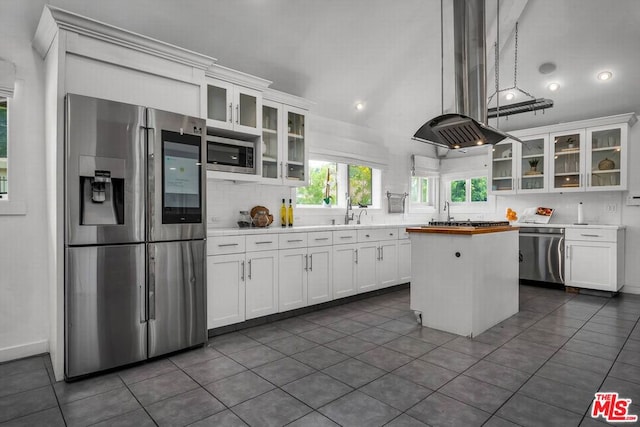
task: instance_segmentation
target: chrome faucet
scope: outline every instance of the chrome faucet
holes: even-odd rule
[[[351,200],[347,192],[346,194],[346,206],[345,221],[345,225],[349,225],[349,221],[353,221],[354,219],[354,214],[352,210]],[[350,216],[349,211],[352,211]]]
[[[367,213],[366,209],[362,209],[359,214],[357,220],[357,224],[361,224],[361,216],[363,212],[366,216],[367,214]]]
[[[451,222],[454,218],[450,216],[450,202],[446,201],[444,201],[444,210],[447,214],[447,222]]]

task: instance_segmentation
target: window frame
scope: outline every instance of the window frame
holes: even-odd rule
[[[9,201],[10,197],[10,183],[9,178],[10,164],[9,160],[10,156],[10,103],[11,97],[0,96],[0,103],[5,105],[4,109],[6,110],[6,157],[4,157],[6,168],[5,178],[6,182],[6,193],[0,193],[0,202],[4,202]]]
[[[488,172],[484,170],[475,171],[469,171],[462,173],[447,174],[442,176],[441,191],[443,195],[442,200],[450,203],[451,215],[458,213],[473,214],[496,213],[496,197],[490,193],[488,188],[489,182]],[[471,201],[472,188],[471,179],[483,178],[487,180],[487,201]],[[451,182],[463,179],[466,183],[465,188],[465,202],[455,202],[451,201]]]
[[[329,208],[320,204],[298,204],[297,199],[299,188],[295,188],[295,192],[292,196],[296,201],[296,208],[301,209],[346,209],[346,195],[349,194],[349,187],[348,166],[363,166],[371,168],[372,204],[363,209],[373,210],[382,208],[382,169],[378,166],[363,162],[354,161],[343,159],[337,159],[329,157],[315,157],[309,159],[309,162],[318,161],[322,162],[335,163],[337,172],[335,180],[337,200],[333,200]],[[360,209],[356,204],[352,205],[353,209]]]
[[[437,206],[439,205],[440,193],[439,189],[440,185],[440,176],[436,174],[412,174],[410,177],[408,204],[408,213],[432,213],[437,211]],[[429,201],[426,203],[420,201],[416,202],[412,201],[411,195],[412,187],[412,179],[417,178],[427,179],[428,185],[428,190]],[[421,187],[418,191],[421,193]]]

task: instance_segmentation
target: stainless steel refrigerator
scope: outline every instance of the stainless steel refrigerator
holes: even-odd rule
[[[133,105],[70,94],[66,98],[65,141],[65,378],[72,378],[128,364],[204,343],[206,339],[205,210],[205,120]]]

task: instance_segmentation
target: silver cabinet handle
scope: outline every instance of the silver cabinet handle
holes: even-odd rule
[[[329,239],[326,237],[324,238],[316,238],[313,240],[318,241],[325,241]]]
[[[284,163],[282,162],[280,162],[280,178],[284,178]]]
[[[367,234],[364,236],[368,238],[371,236],[368,234]]]
[[[394,236],[394,233],[389,233],[389,236]]]
[[[340,236],[340,239],[351,239],[354,237],[352,236]]]
[[[380,260],[382,261],[384,258],[384,250],[383,252],[384,247],[381,246],[380,249]]]
[[[357,249],[353,252],[355,252],[355,263],[358,264],[358,249]]]
[[[245,260],[241,261],[241,281],[245,281]]]
[[[263,244],[271,244],[274,242],[272,241],[258,241],[254,243],[258,245]]]
[[[561,236],[561,238],[558,245],[557,254],[557,259],[561,261],[561,252],[564,246],[564,242],[565,238]],[[562,262],[559,262],[558,269],[559,276],[562,283],[564,283],[564,274]]]
[[[236,124],[239,124],[240,113],[239,112],[239,105],[240,104],[236,105]]]
[[[288,244],[289,243],[303,242],[303,239],[296,239],[292,240],[287,240]]]
[[[305,255],[305,265],[304,270],[307,271],[308,271],[308,255]]]
[[[288,178],[288,163],[285,162],[284,165],[283,178]]]
[[[230,243],[228,244],[219,244],[216,246],[220,247],[223,247],[238,246],[238,243]]]
[[[602,237],[601,235],[593,234],[581,234],[581,236],[586,237],[596,237],[594,238]]]
[[[313,267],[313,254],[309,255],[309,271],[312,271]]]
[[[248,260],[248,279],[251,280],[252,276],[252,259]]]
[[[232,107],[232,103],[229,103],[229,116],[228,120],[231,124],[232,122],[233,112]]]

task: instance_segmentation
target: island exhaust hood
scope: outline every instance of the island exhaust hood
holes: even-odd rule
[[[454,24],[455,96],[457,113],[444,114],[427,121],[415,134],[412,139],[451,149],[467,148],[487,144],[495,144],[507,138],[519,141],[517,138],[487,125],[486,69],[485,0],[453,0]]]

